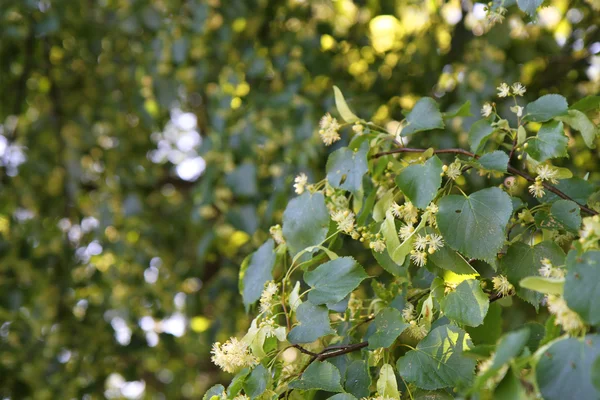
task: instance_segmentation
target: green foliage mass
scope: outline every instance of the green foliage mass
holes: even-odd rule
[[[598,10],[597,0],[567,5],[559,2],[511,1],[472,5],[462,2],[243,0],[8,0],[0,2],[0,277],[0,397],[14,399],[97,398],[236,398],[359,398],[379,395],[397,398],[536,395],[558,398],[575,386],[581,398],[597,390],[596,351],[595,330],[593,263],[599,226],[591,216],[598,207],[597,183],[600,177],[595,150],[598,128],[599,84],[593,29]],[[545,327],[537,342],[530,339],[480,378],[486,361],[500,357],[502,342],[526,321]],[[587,376],[560,369],[541,354],[546,350],[567,363],[589,366]],[[528,88],[524,95],[496,98],[496,86],[519,81]],[[544,174],[543,186],[544,196],[531,197],[528,190]],[[504,260],[524,252],[519,271]],[[475,340],[505,333],[499,344]],[[239,357],[233,366],[222,352],[224,347]],[[478,117],[485,102],[494,103],[485,119]],[[504,276],[512,287],[497,295]],[[456,154],[435,150],[470,149]],[[539,312],[527,302],[535,297]],[[584,356],[570,353],[588,347]],[[406,148],[412,152],[384,154]]]

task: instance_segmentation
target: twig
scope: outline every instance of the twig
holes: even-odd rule
[[[555,194],[563,199],[569,200],[574,202],[579,206],[581,210],[591,215],[598,215],[598,212],[591,209],[586,206],[579,203],[569,196],[557,188],[547,183],[543,183],[543,187]],[[372,158],[376,159],[383,156],[400,153],[421,153],[426,151],[428,149],[404,148],[399,148],[375,154]],[[446,153],[451,154],[461,154],[478,160],[479,156],[466,150],[458,148],[450,148],[448,149],[442,149],[434,150],[434,154],[442,154]],[[535,179],[526,173],[513,167],[508,164],[507,169],[508,173],[519,176],[530,182],[535,182]]]

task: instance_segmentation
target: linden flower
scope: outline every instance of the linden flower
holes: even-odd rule
[[[224,371],[230,373],[234,373],[238,370],[244,367],[250,367],[255,365],[259,362],[258,358],[253,355],[249,352],[248,344],[233,337],[222,344],[218,342],[213,344],[211,352],[212,356],[211,358],[212,362]]]
[[[379,240],[373,241],[369,244],[370,248],[376,252],[381,253],[386,249],[386,246],[384,241],[380,239]]]
[[[427,335],[428,331],[428,329],[423,325],[418,324],[415,320],[413,320],[409,322],[411,323],[407,329],[408,334],[414,338],[418,340],[422,339],[423,338]]]
[[[320,126],[319,134],[324,144],[328,146],[337,141],[341,139],[341,138],[338,132],[341,127],[336,118],[334,118],[328,113],[322,117],[319,124]]]
[[[265,287],[261,295],[260,300],[260,308],[261,312],[269,312],[273,306],[273,301],[278,292],[278,285],[274,281],[270,281],[265,284]]]
[[[461,165],[460,161],[456,160],[452,163],[451,163],[445,171],[445,173],[449,179],[455,180],[460,176],[462,175],[461,166]]]
[[[537,169],[538,177],[543,181],[549,181],[554,184],[555,184],[559,183],[558,178],[557,180],[558,174],[558,170],[548,165],[544,164],[537,167]]]
[[[498,88],[497,86],[498,93],[498,97],[507,97],[510,93],[510,88],[506,83],[502,83]]]
[[[250,400],[250,396],[249,398],[248,396],[244,394],[240,394],[233,398],[233,400]]]
[[[400,219],[403,217],[404,213],[404,207],[398,204],[396,203],[398,202],[393,202],[390,208],[390,210],[393,216]]]
[[[548,258],[544,258],[540,260],[542,265],[542,267],[538,269],[538,271],[542,277],[550,277],[552,273],[553,267],[553,266],[551,262]]]
[[[332,213],[332,220],[338,223],[338,229],[346,233],[350,233],[354,230],[355,214],[347,210],[342,210]]]
[[[303,193],[305,189],[308,179],[307,175],[303,173],[302,173],[295,177],[294,184],[295,193],[299,195]]]
[[[404,241],[408,239],[413,233],[415,229],[413,226],[414,225],[404,225],[406,226],[402,226],[399,231],[399,237]]]
[[[427,236],[423,236],[419,234],[418,234],[414,242],[414,246],[415,250],[421,251],[425,250],[425,249],[429,243]]]
[[[498,7],[497,9],[488,13],[487,18],[488,23],[492,26],[498,23],[502,23],[505,17],[504,14],[506,13],[507,9],[503,7]]]
[[[529,186],[529,193],[531,193],[534,197],[539,198],[543,197],[545,193],[543,185],[541,179],[536,179],[535,183]]]
[[[278,223],[277,225],[271,226],[269,230],[270,233],[275,242],[279,245],[285,243],[285,239],[284,239],[281,226]]]
[[[481,110],[481,115],[486,118],[490,116],[492,114],[493,110],[491,104],[486,102],[483,106]]]
[[[419,267],[423,267],[427,262],[427,252],[421,251],[411,250],[410,255],[411,253],[410,257],[414,264],[418,266]]]
[[[429,248],[428,250],[430,254],[432,254],[436,251],[444,246],[443,240],[441,235],[437,234],[430,234],[432,235],[427,235]]]
[[[402,317],[403,317],[405,321],[409,322],[415,319],[415,309],[413,304],[408,302],[402,311]]]
[[[557,325],[561,325],[564,330],[570,333],[583,331],[582,330],[586,327],[577,313],[569,309],[565,301],[561,296],[553,295],[548,295],[548,310],[556,316],[555,323]]]
[[[404,213],[403,217],[404,221],[408,224],[413,224],[417,222],[418,214],[418,210],[417,208],[413,206],[412,202],[409,201],[404,204]]]
[[[495,291],[496,290],[498,295],[504,297],[512,294],[515,289],[513,285],[508,281],[507,276],[499,275],[492,278],[493,287]]]
[[[260,323],[259,328],[264,329],[265,335],[268,338],[277,336],[276,335],[276,330],[277,326],[273,318],[267,318]]]
[[[512,91],[514,95],[521,96],[523,96],[526,91],[526,88],[519,82],[515,82],[517,83],[513,83],[512,87]]]

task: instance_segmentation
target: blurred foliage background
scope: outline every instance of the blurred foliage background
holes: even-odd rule
[[[527,86],[527,100],[557,91],[572,101],[600,90],[600,13],[598,1],[547,0],[534,19],[518,10],[513,0],[501,2],[508,10],[503,23],[492,25],[484,4],[467,1],[340,0],[4,0],[0,2],[0,376],[0,397],[14,399],[199,398],[210,385],[228,380],[210,362],[210,345],[246,330],[249,323],[238,292],[238,270],[242,259],[267,238],[269,226],[279,223],[296,174],[305,171],[312,182],[322,178],[326,152],[315,132],[320,115],[333,109],[332,84],[338,85],[359,117],[370,118],[394,132],[404,113],[422,95],[437,97],[443,110],[454,110],[468,100],[474,117],[455,119],[445,134],[425,135],[421,145],[443,147],[466,144],[466,134],[484,102],[492,99],[499,83],[520,81]],[[578,171],[598,171],[596,151],[584,148],[564,164]]]

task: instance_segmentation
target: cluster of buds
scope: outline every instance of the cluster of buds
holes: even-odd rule
[[[274,281],[270,281],[265,284],[265,288],[261,294],[260,301],[260,309],[261,313],[271,313],[273,308],[276,303],[276,298],[279,290],[278,285]]]

